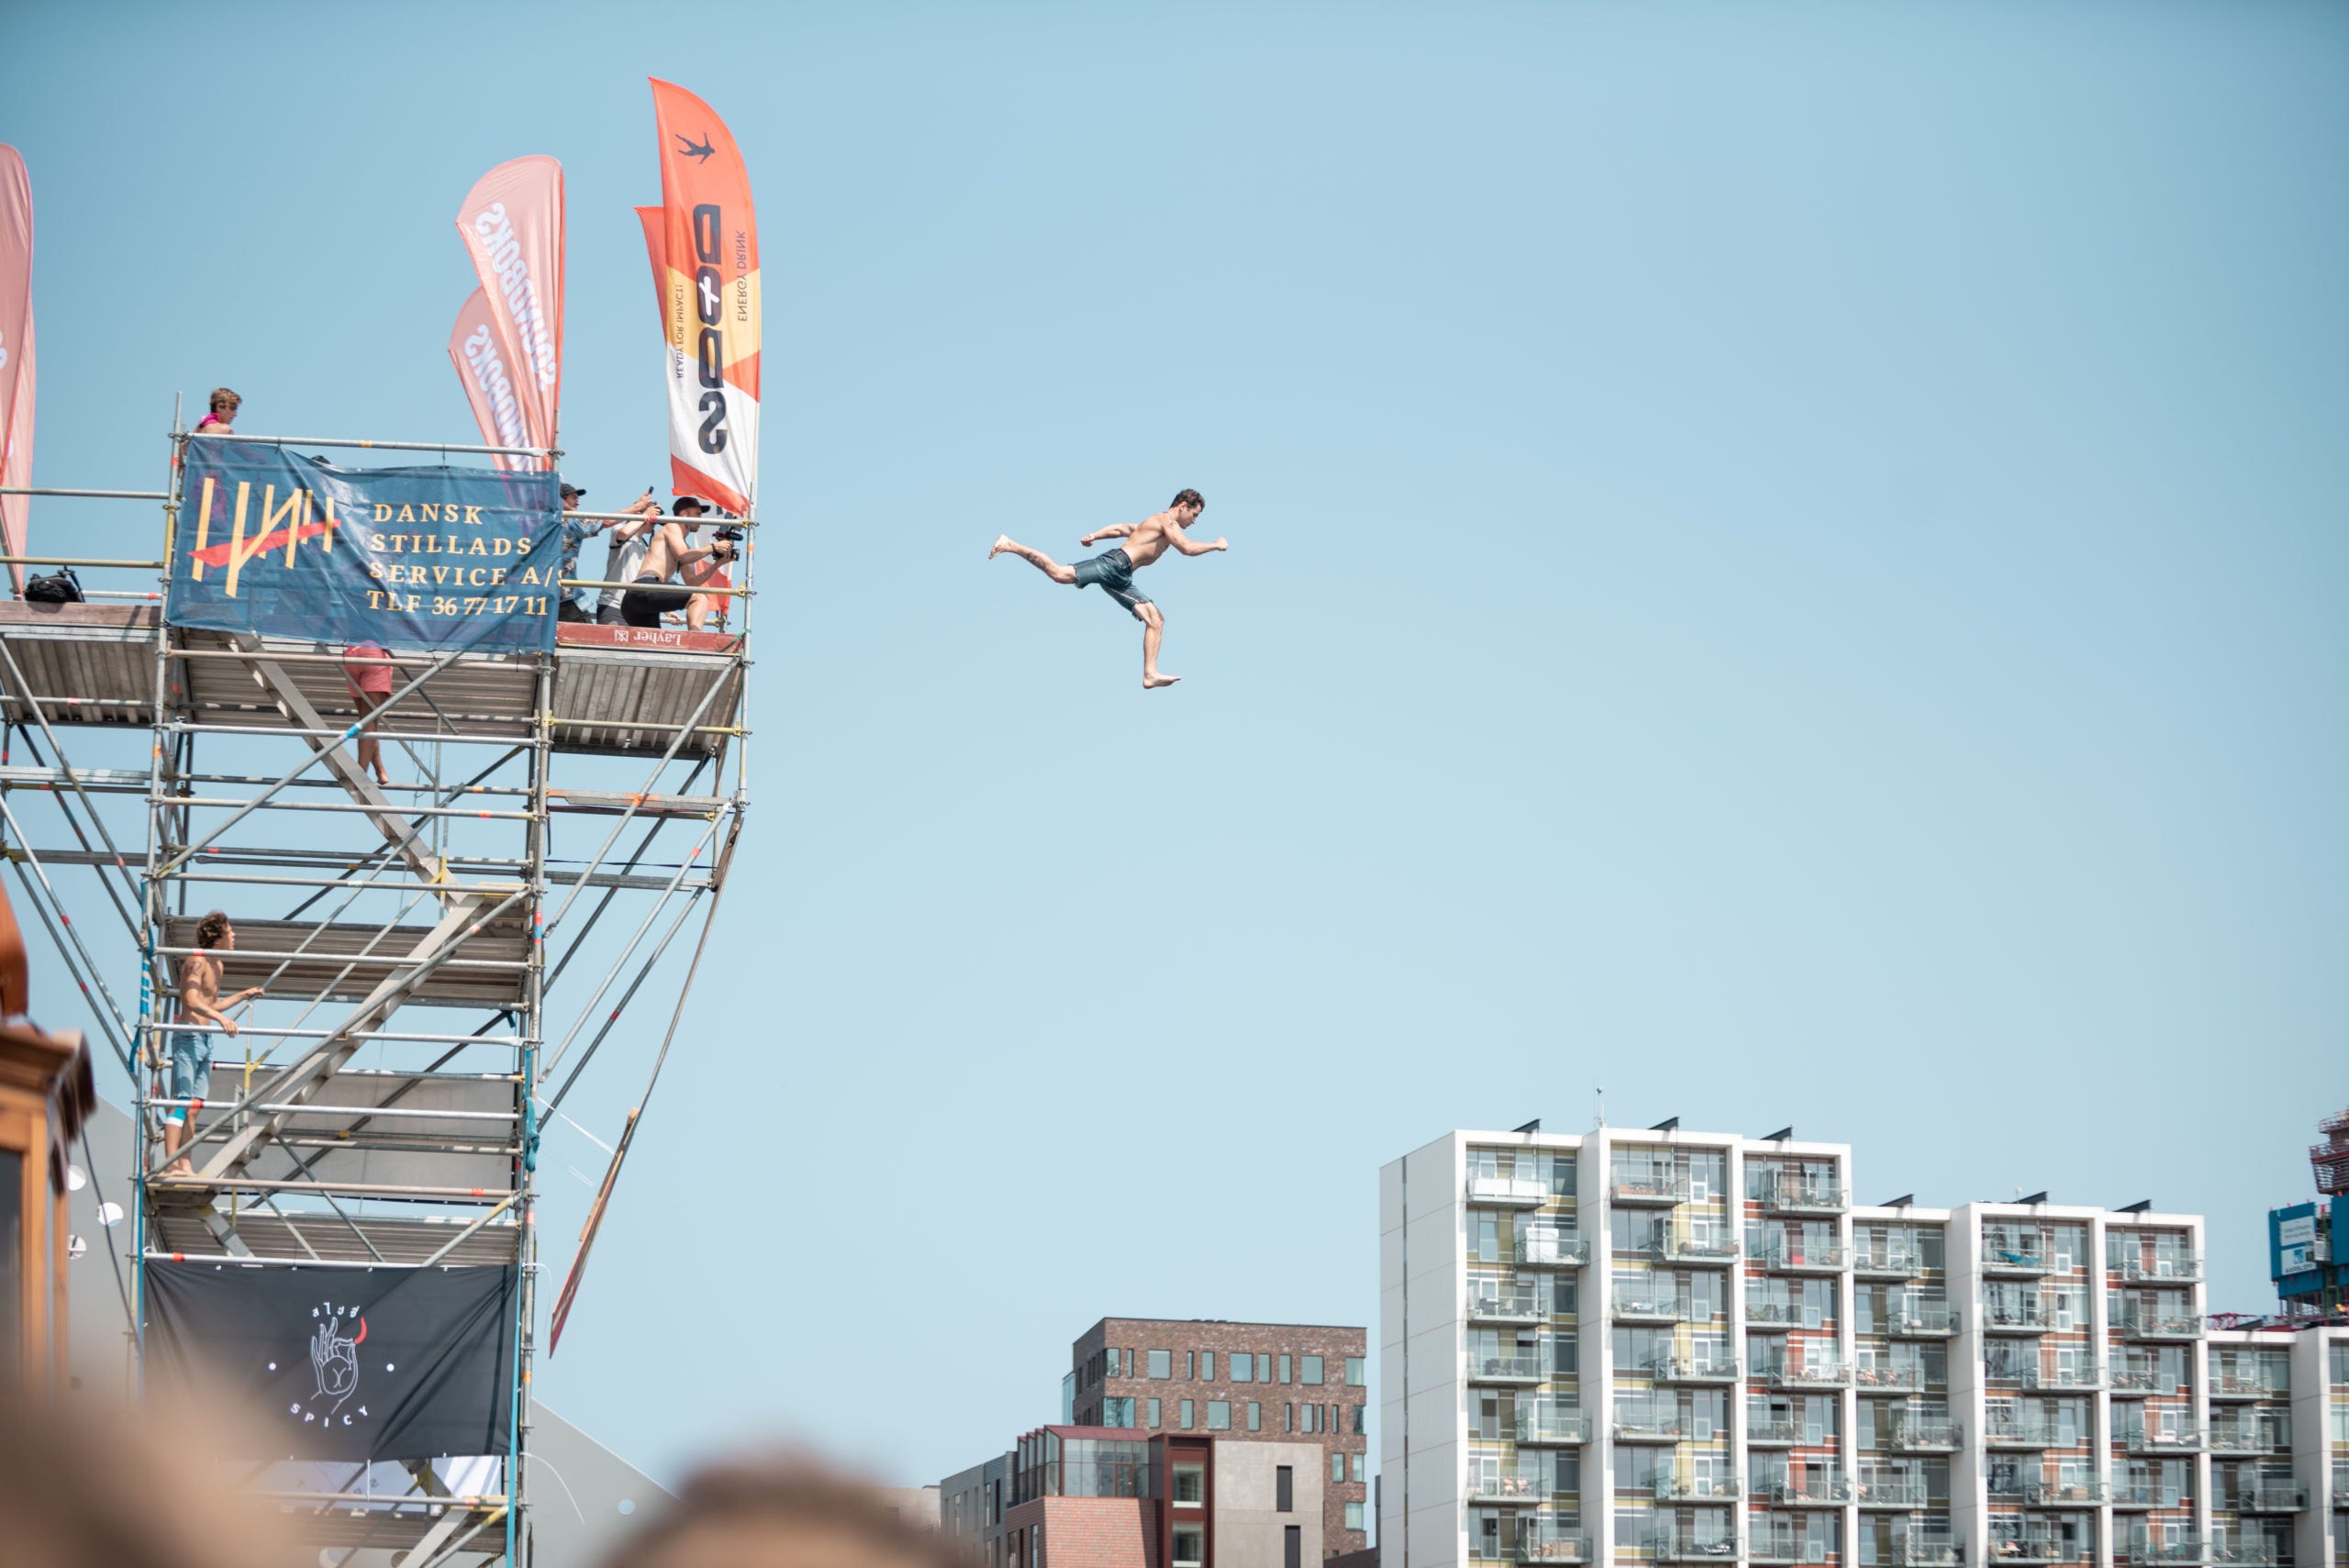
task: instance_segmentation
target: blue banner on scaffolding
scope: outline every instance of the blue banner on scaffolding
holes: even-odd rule
[[[184,495],[174,534],[167,620],[176,626],[407,649],[542,651],[555,646],[562,524],[555,474],[442,467],[346,470],[269,446],[197,439],[188,442]]]

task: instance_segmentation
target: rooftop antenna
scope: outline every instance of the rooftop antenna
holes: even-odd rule
[[[1604,1085],[1596,1087],[1597,1102],[1597,1115],[1596,1127],[1603,1129],[1606,1126],[1604,1116]]]

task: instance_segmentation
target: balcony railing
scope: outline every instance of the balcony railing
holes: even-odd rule
[[[2310,1492],[2306,1486],[2288,1482],[2271,1482],[2240,1488],[2232,1494],[2222,1493],[2215,1502],[2218,1507],[2242,1513],[2296,1513],[2305,1511],[2310,1504]]]
[[[1781,1179],[1764,1182],[1761,1201],[1766,1213],[1791,1215],[1834,1215],[1843,1213],[1850,1206],[1848,1188],[1831,1181]]]
[[[1687,1358],[1666,1356],[1656,1358],[1646,1364],[1645,1371],[1659,1384],[1733,1384],[1741,1380],[1740,1362],[1734,1358]]]
[[[2111,1391],[2115,1396],[2139,1396],[2174,1392],[2178,1382],[2175,1376],[2165,1376],[2156,1365],[2132,1366],[2125,1364],[2113,1370],[2111,1381]]]
[[[2037,1418],[1999,1419],[1995,1417],[1986,1422],[1984,1435],[1985,1445],[1991,1448],[2044,1449],[2053,1445],[2056,1434],[2047,1422]]]
[[[2043,1335],[2054,1327],[2054,1315],[2046,1303],[2035,1300],[1994,1299],[1984,1304],[1982,1321],[1984,1333]]]
[[[2104,1370],[2099,1363],[2086,1362],[2051,1370],[2026,1366],[2020,1374],[2020,1381],[2024,1388],[2047,1391],[2072,1391],[2093,1390],[2103,1386]]]
[[[1920,1419],[1896,1421],[1886,1442],[1890,1451],[1903,1453],[1954,1453],[1963,1447],[1962,1424],[1954,1421]]]
[[[2141,1340],[2180,1341],[2203,1339],[2205,1330],[2204,1318],[2199,1315],[2146,1309],[2132,1306],[2123,1309],[2119,1326],[2125,1338]]]
[[[1735,1561],[1739,1555],[1738,1541],[1733,1534],[1711,1535],[1657,1529],[1650,1534],[1650,1555],[1658,1562],[1715,1562]]]
[[[1735,1240],[1724,1238],[1700,1239],[1686,1235],[1669,1235],[1659,1239],[1656,1253],[1663,1261],[1703,1266],[1727,1266],[1735,1262],[1740,1255],[1740,1245]]]
[[[1798,1359],[1791,1358],[1765,1362],[1757,1367],[1755,1374],[1770,1387],[1787,1389],[1828,1389],[1847,1386],[1851,1380],[1851,1368],[1837,1361],[1806,1356]]]
[[[2263,1455],[2275,1452],[2277,1447],[2276,1432],[2259,1426],[2232,1423],[2212,1425],[2208,1433],[2208,1447],[2210,1453],[2225,1455]]]
[[[1530,1283],[1478,1291],[1468,1297],[1466,1315],[1471,1322],[1538,1321],[1550,1315],[1542,1292]]]
[[[2132,1248],[2114,1267],[2113,1271],[2125,1282],[2176,1281],[2183,1283],[2199,1282],[2203,1276],[2202,1262],[2198,1254],[2186,1253],[2172,1257],[2160,1257],[2148,1261]]]
[[[1742,1486],[1733,1477],[1694,1477],[1659,1476],[1653,1485],[1653,1497],[1659,1501],[1733,1502],[1742,1496]]]
[[[1543,1501],[1550,1491],[1550,1480],[1547,1476],[1497,1474],[1480,1473],[1470,1475],[1467,1487],[1469,1501],[1480,1503],[1497,1503],[1531,1506]]]
[[[1806,1531],[1798,1528],[1773,1528],[1757,1522],[1753,1529],[1747,1545],[1746,1561],[1759,1564],[1791,1564],[1802,1562],[1808,1555]]]
[[[2104,1483],[2097,1481],[2052,1482],[2039,1481],[2026,1486],[2026,1502],[2036,1507],[2097,1507],[2109,1500],[2110,1487]]]
[[[1885,1507],[1913,1508],[1925,1507],[1930,1501],[1926,1478],[1920,1475],[1878,1473],[1863,1479],[1857,1489],[1857,1500],[1861,1507]]]
[[[1808,1440],[1807,1428],[1790,1418],[1757,1421],[1750,1420],[1747,1429],[1748,1446],[1791,1446]]]
[[[2026,1532],[2011,1535],[1994,1535],[1989,1545],[1987,1560],[1993,1564],[2038,1565],[2092,1562],[2096,1551],[2090,1531],[2080,1531],[2068,1542],[2058,1533]]]
[[[2222,1538],[2212,1542],[2206,1561],[2211,1563],[2228,1565],[2232,1568],[2275,1568],[2285,1559],[2276,1547],[2265,1539],[2253,1537]]]
[[[1848,1477],[1834,1476],[1814,1481],[1784,1481],[1772,1484],[1767,1489],[1766,1500],[1774,1505],[1792,1507],[1837,1507],[1853,1499],[1854,1488]]]
[[[1764,1256],[1764,1268],[1776,1273],[1818,1274],[1842,1273],[1849,1267],[1850,1249],[1842,1245],[1825,1244],[1815,1246],[1780,1241],[1769,1247]]]
[[[1659,1415],[1619,1417],[1612,1424],[1612,1433],[1617,1441],[1649,1443],[1676,1443],[1687,1436],[1685,1422],[1676,1415]]]
[[[1892,1568],[1957,1568],[1965,1562],[1963,1546],[1951,1538],[1940,1536],[1920,1537],[1904,1534],[1893,1537],[1887,1560]]]
[[[1590,1441],[1591,1417],[1577,1407],[1551,1406],[1521,1402],[1518,1405],[1515,1428],[1516,1439],[1520,1444],[1558,1445],[1577,1445]]]
[[[1549,1201],[1551,1194],[1547,1184],[1537,1178],[1470,1174],[1466,1180],[1466,1197],[1469,1202],[1486,1206],[1533,1207]]]
[[[1784,1298],[1769,1298],[1749,1288],[1745,1303],[1745,1321],[1749,1329],[1767,1331],[1818,1325],[1809,1320],[1817,1316],[1798,1302]]]
[[[1691,1188],[1688,1177],[1667,1170],[1649,1170],[1620,1169],[1614,1173],[1609,1189],[1609,1201],[1618,1205],[1668,1206],[1690,1201]]]
[[[1536,1384],[1546,1376],[1540,1354],[1480,1354],[1472,1351],[1466,1354],[1466,1378],[1469,1383],[1507,1384]]]
[[[2213,1399],[2239,1400],[2280,1398],[2286,1396],[2288,1389],[2263,1376],[2223,1372],[2214,1372],[2208,1380],[2209,1396]]]
[[[1612,1294],[1609,1305],[1611,1318],[1616,1321],[1629,1323],[1670,1324],[1682,1320],[1683,1308],[1676,1294],[1659,1295],[1620,1289]]]
[[[1531,1530],[1520,1524],[1516,1547],[1516,1561],[1521,1564],[1581,1564],[1589,1561],[1589,1538],[1583,1535]]]
[[[2121,1440],[2124,1450],[2132,1454],[2191,1454],[2205,1451],[2208,1446],[2208,1438],[2201,1429],[2187,1423],[2162,1429],[2132,1423],[2122,1429]]]
[[[1895,1247],[1876,1249],[1864,1247],[1855,1251],[1852,1262],[1853,1272],[1860,1276],[1875,1278],[1914,1278],[1925,1273],[1928,1267],[1922,1253],[1911,1249]]]
[[[1931,1305],[1896,1308],[1887,1317],[1886,1329],[1890,1337],[1913,1339],[1943,1338],[1956,1334],[1960,1326],[1960,1316],[1955,1309],[1945,1305]]]
[[[2112,1490],[2111,1504],[2117,1509],[2174,1508],[2182,1506],[2184,1500],[2176,1488],[2154,1484],[2148,1481],[2134,1481],[2117,1485]]]
[[[1863,1394],[1895,1395],[1917,1391],[1924,1387],[1924,1370],[1920,1363],[1875,1362],[1857,1366],[1854,1378],[1854,1386]]]
[[[1589,1246],[1575,1228],[1548,1224],[1529,1223],[1520,1225],[1515,1231],[1515,1262],[1520,1267],[1575,1267],[1588,1262]]]
[[[2047,1238],[2039,1231],[2021,1231],[1992,1228],[1984,1232],[1982,1267],[1987,1273],[2043,1275],[2053,1272],[2053,1262],[2047,1249]]]

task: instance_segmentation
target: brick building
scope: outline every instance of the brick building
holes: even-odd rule
[[[949,1534],[967,1543],[985,1568],[1316,1568],[1324,1556],[1324,1450],[1305,1440],[1235,1442],[1197,1433],[1062,1425],[1038,1429],[1021,1437],[1010,1453],[948,1479],[940,1487],[941,1524]]]
[[[1247,1443],[1311,1444],[1318,1452],[1322,1511],[1319,1549],[1311,1562],[1367,1547],[1366,1329],[1357,1327],[1104,1318],[1075,1340],[1063,1392],[1063,1418],[1077,1425],[1137,1429],[1147,1433],[1202,1432],[1235,1446]]]

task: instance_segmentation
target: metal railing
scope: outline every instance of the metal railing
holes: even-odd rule
[[[1921,1474],[1879,1473],[1863,1477],[1857,1488],[1856,1499],[1862,1507],[1922,1507],[1931,1501],[1927,1478]]]
[[[1849,1476],[1831,1473],[1813,1479],[1788,1479],[1773,1483],[1765,1490],[1766,1500],[1775,1505],[1792,1507],[1822,1507],[1836,1506],[1853,1500],[1855,1489]]]
[[[1994,1296],[1983,1305],[1983,1330],[1987,1333],[2044,1333],[2054,1327],[2054,1314],[2047,1302],[2034,1299]]]
[[[2044,1448],[2053,1445],[2055,1433],[2048,1423],[2039,1418],[2001,1418],[1994,1415],[1985,1421],[1984,1442],[1987,1447],[2023,1447]]]
[[[1963,1445],[1962,1424],[1952,1420],[1906,1419],[1894,1422],[1887,1440],[1887,1447],[1894,1452],[1956,1452]]]
[[[2103,1482],[2091,1480],[2068,1482],[2032,1482],[2025,1489],[2026,1501],[2033,1507],[2086,1507],[2101,1505],[2110,1499],[2110,1486]]]
[[[1687,1175],[1662,1169],[1642,1170],[1626,1168],[1614,1171],[1609,1183],[1609,1193],[1610,1201],[1617,1204],[1665,1205],[1688,1202],[1691,1195],[1691,1184]]]
[[[2132,1305],[2123,1308],[2119,1327],[2125,1337],[2140,1340],[2190,1340],[2204,1338],[2205,1323],[2201,1315],[2149,1309]]]
[[[1958,1568],[1965,1562],[1963,1546],[1951,1537],[1939,1535],[1922,1537],[1912,1534],[1897,1534],[1891,1541],[1888,1562],[1895,1568]]]
[[[1551,1489],[1551,1477],[1545,1474],[1503,1474],[1479,1470],[1469,1476],[1467,1486],[1468,1498],[1472,1502],[1533,1504],[1544,1500]]]
[[[1579,1564],[1589,1561],[1589,1540],[1587,1536],[1569,1532],[1530,1529],[1521,1523],[1517,1533],[1515,1560],[1521,1564]]]
[[[1739,1258],[1741,1249],[1738,1240],[1729,1238],[1698,1239],[1686,1234],[1671,1234],[1659,1237],[1655,1253],[1664,1261],[1687,1263],[1726,1265],[1733,1262]]]
[[[1575,1228],[1531,1221],[1517,1227],[1514,1235],[1515,1262],[1521,1266],[1575,1266],[1588,1262],[1589,1246]]]
[[[1740,1554],[1738,1540],[1733,1533],[1715,1535],[1693,1531],[1686,1533],[1672,1529],[1656,1529],[1649,1536],[1649,1555],[1658,1562],[1728,1562],[1736,1560]]]
[[[2214,1423],[2207,1431],[2208,1451],[2214,1454],[2241,1455],[2261,1455],[2276,1452],[2277,1446],[2277,1432],[2254,1424]]]
[[[2048,1249],[2048,1238],[2041,1231],[1989,1227],[1984,1231],[1982,1266],[1987,1273],[2043,1274],[2053,1272],[2053,1262]]]
[[[1986,1557],[1989,1563],[2025,1564],[2048,1564],[2093,1562],[2096,1553],[2092,1531],[2081,1530],[2068,1543],[2059,1533],[2033,1531],[1992,1535]]]
[[[2099,1363],[2084,1362],[2066,1368],[2045,1369],[2027,1366],[2019,1373],[2019,1380],[2026,1389],[2066,1391],[2090,1390],[2103,1387],[2104,1371]]]
[[[2267,1377],[2220,1370],[2212,1372],[2208,1381],[2208,1394],[2213,1399],[2256,1399],[2283,1397],[2288,1391],[2288,1385],[2277,1383]]]
[[[1849,1189],[1835,1182],[1792,1179],[1765,1180],[1760,1200],[1765,1212],[1794,1215],[1809,1214],[1841,1214],[1850,1207]]]
[[[1611,1432],[1618,1441],[1677,1443],[1688,1435],[1685,1422],[1678,1415],[1655,1414],[1620,1416],[1612,1422]]]
[[[1581,1444],[1590,1440],[1592,1419],[1581,1407],[1520,1400],[1516,1407],[1515,1436],[1520,1443],[1541,1444]]]
[[[2241,1487],[2231,1493],[2221,1492],[2216,1503],[2219,1507],[2238,1512],[2259,1513],[2293,1513],[2305,1511],[2310,1504],[2310,1488],[2294,1483],[2277,1481]]]
[[[1528,1282],[1476,1290],[1468,1296],[1466,1313],[1469,1319],[1532,1319],[1549,1315],[1538,1287]]]
[[[1684,1308],[1676,1293],[1653,1294],[1618,1288],[1611,1295],[1609,1302],[1610,1316],[1620,1321],[1676,1322],[1682,1320]]]
[[[1782,1240],[1771,1245],[1765,1253],[1764,1267],[1769,1271],[1781,1273],[1826,1273],[1845,1272],[1850,1262],[1850,1248],[1837,1244],[1812,1245],[1802,1243],[1790,1244]]]
[[[1879,1362],[1860,1364],[1854,1371],[1854,1385],[1863,1394],[1907,1393],[1922,1389],[1925,1385],[1924,1370],[1920,1363]]]
[[[1750,1532],[1745,1559],[1752,1563],[1790,1564],[1802,1562],[1809,1553],[1807,1549],[1808,1532],[1783,1520],[1754,1523]]]
[[[1945,1302],[1898,1307],[1887,1314],[1887,1333],[1895,1338],[1939,1338],[1956,1334],[1961,1325],[1960,1314]]]
[[[2203,1275],[2202,1261],[2198,1254],[2187,1253],[2173,1257],[2156,1257],[2149,1262],[2131,1248],[2131,1254],[2121,1258],[2111,1268],[2122,1280],[2132,1283],[2165,1280],[2191,1283],[2201,1281]]]
[[[1767,1329],[1818,1327],[1817,1315],[1798,1300],[1787,1297],[1783,1292],[1769,1293],[1749,1285],[1745,1299],[1744,1319],[1749,1328]]]
[[[2146,1480],[2134,1480],[2114,1485],[2110,1501],[2116,1508],[2168,1508],[2181,1507],[2184,1500],[2177,1488],[2155,1484]]]
[[[1731,1384],[1741,1380],[1740,1362],[1735,1358],[1709,1358],[1663,1356],[1651,1360],[1643,1370],[1659,1384]]]
[[[1538,1206],[1548,1201],[1551,1195],[1547,1184],[1537,1178],[1471,1174],[1466,1179],[1465,1197],[1471,1203]]]
[[[1734,1501],[1742,1496],[1742,1487],[1734,1477],[1699,1477],[1659,1476],[1653,1484],[1653,1495],[1657,1501]]]
[[[1821,1389],[1845,1387],[1851,1381],[1851,1368],[1840,1361],[1831,1357],[1808,1355],[1798,1358],[1788,1357],[1757,1364],[1755,1375],[1769,1386],[1790,1389]]]
[[[2147,1395],[2170,1393],[2176,1388],[2177,1380],[2174,1377],[2165,1379],[2157,1365],[2148,1364],[2140,1366],[2124,1365],[2114,1370],[2111,1378],[2111,1391],[2116,1395]]]
[[[1864,1247],[1855,1250],[1853,1258],[1854,1273],[1875,1277],[1914,1277],[1926,1272],[1928,1267],[1922,1253],[1912,1249],[1896,1247],[1876,1249]]]
[[[2187,1454],[2203,1452],[2208,1446],[2208,1438],[2201,1429],[2189,1423],[2180,1423],[2164,1427],[2154,1427],[2133,1422],[2121,1430],[2121,1442],[2125,1451],[2132,1453],[2165,1453]]]
[[[1466,1354],[1466,1375],[1469,1382],[1540,1382],[1545,1374],[1539,1353],[1481,1354],[1471,1350]]]

